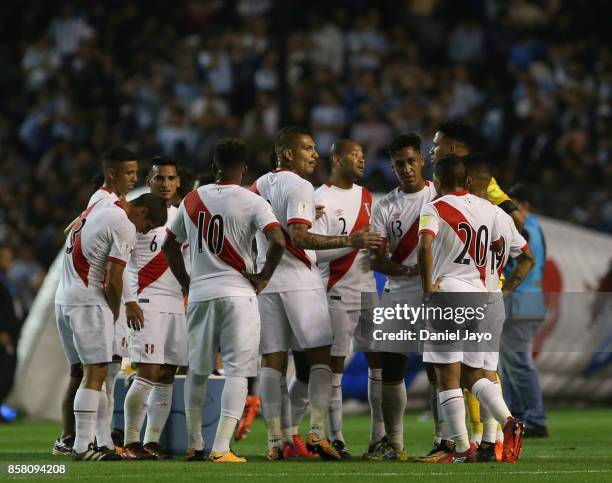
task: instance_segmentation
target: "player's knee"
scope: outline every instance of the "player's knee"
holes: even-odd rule
[[[286,353],[280,352],[265,354],[262,357],[262,367],[266,367],[278,370],[282,373],[286,373]]]
[[[435,369],[434,365],[430,363],[426,363],[424,364],[427,377],[430,384],[436,385],[437,383]]]
[[[309,383],[309,378],[310,366],[307,359],[305,352],[299,351],[294,351],[293,354],[295,370],[295,375],[298,380],[304,383]]]
[[[145,379],[152,382],[157,382],[161,374],[161,370],[159,364],[139,364],[137,367],[137,371],[138,377]]]
[[[80,363],[78,364],[74,364],[70,366],[70,370],[69,373],[71,378],[82,379],[84,374],[82,365]]]
[[[105,380],[107,372],[107,363],[102,363],[100,364],[93,364],[84,366],[84,373],[83,377],[84,381],[84,387],[90,389],[101,390],[103,384]]]
[[[162,384],[171,384],[174,382],[174,378],[176,373],[176,366],[169,365],[165,365],[161,367],[157,381]]]
[[[383,383],[396,383],[403,380],[407,361],[407,359],[404,355],[389,353],[382,354],[382,375]]]
[[[379,354],[375,352],[365,352],[364,355],[366,358],[368,366],[368,368],[373,369],[381,369],[382,367],[382,363],[381,358]]]
[[[336,357],[338,356],[334,356],[332,357],[331,358],[331,365],[330,367],[333,373],[337,374],[341,374],[344,370],[344,366],[345,358],[344,356]]]

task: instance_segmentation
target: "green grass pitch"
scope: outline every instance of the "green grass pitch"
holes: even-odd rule
[[[345,418],[345,436],[354,459],[344,462],[297,461],[266,462],[262,456],[266,441],[263,421],[258,417],[248,438],[234,446],[236,453],[250,458],[247,464],[186,463],[178,459],[167,462],[130,462],[126,461],[103,463],[73,462],[67,457],[52,456],[49,451],[59,431],[59,424],[22,422],[0,426],[0,480],[7,478],[7,463],[68,463],[67,476],[20,477],[19,479],[52,481],[66,479],[101,481],[143,482],[226,481],[277,482],[320,481],[324,482],[445,481],[451,483],[467,481],[516,481],[520,482],[543,481],[612,481],[612,412],[604,409],[550,410],[549,417],[550,439],[526,440],[521,459],[517,464],[426,465],[408,462],[362,462],[359,458],[366,448],[369,431],[369,418],[365,416],[352,416]],[[405,422],[405,438],[410,456],[424,454],[430,447],[431,423],[418,421],[415,413],[408,413]]]

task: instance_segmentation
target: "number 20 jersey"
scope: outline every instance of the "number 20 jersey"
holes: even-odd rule
[[[188,194],[181,203],[176,216],[167,232],[179,243],[188,243],[191,263],[191,280],[189,294],[189,302],[201,302],[223,297],[240,296],[255,296],[255,290],[249,281],[243,276],[243,272],[254,273],[252,250],[253,238],[258,231],[266,232],[279,224],[269,205],[263,198],[236,184],[215,183],[202,186]]]
[[[375,204],[372,212],[371,231],[382,234],[387,240],[390,257],[392,261],[402,265],[412,267],[417,265],[417,254],[419,217],[422,207],[437,196],[433,183],[426,181],[423,189],[415,193],[404,193],[398,187],[386,195]],[[420,276],[403,277],[388,277],[385,289],[393,292],[406,290],[411,291],[417,291],[422,289]]]
[[[501,234],[495,206],[488,201],[468,193],[466,190],[445,195],[425,205],[421,212],[419,233],[430,233],[434,238],[432,245],[432,282],[441,277],[440,292],[487,292],[486,278],[489,267],[491,254],[490,247],[492,242],[499,242]]]
[[[170,227],[179,210],[175,206],[170,206],[167,213],[167,225],[150,230],[147,234],[138,234],[128,265],[128,269],[130,277],[130,289],[135,299],[148,309],[165,313],[184,313],[184,304],[180,285],[172,273],[166,258],[161,249],[166,237],[166,228]]]

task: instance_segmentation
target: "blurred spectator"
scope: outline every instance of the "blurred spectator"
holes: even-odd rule
[[[582,2],[519,0],[508,2],[460,2],[444,0],[310,2],[286,9],[287,113],[275,92],[279,85],[278,10],[271,0],[251,0],[177,3],[170,11],[164,3],[127,1],[108,9],[98,2],[45,2],[26,0],[4,27],[14,33],[6,37],[1,80],[4,94],[0,102],[0,232],[23,264],[33,261],[17,247],[31,246],[34,259],[45,270],[62,246],[64,226],[82,210],[92,186],[91,173],[98,172],[98,156],[111,144],[130,145],[139,152],[143,173],[153,155],[171,155],[197,173],[209,166],[212,149],[219,137],[242,135],[249,141],[250,159],[247,182],[267,169],[272,137],[282,119],[312,129],[322,160],[312,181],[317,183],[327,178],[326,152],[336,138],[349,135],[363,143],[367,159],[365,185],[384,192],[395,184],[387,162],[386,147],[394,135],[408,131],[419,131],[428,147],[437,123],[448,117],[463,117],[483,135],[480,150],[489,153],[502,187],[521,182],[536,185],[548,201],[541,212],[612,233],[612,55],[605,41],[610,36],[604,15],[593,16],[603,1],[586,10]]]

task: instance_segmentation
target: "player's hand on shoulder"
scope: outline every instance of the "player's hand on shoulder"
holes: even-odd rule
[[[350,235],[349,236],[349,246],[353,248],[360,248],[358,249],[366,248],[370,249],[375,250],[379,249],[384,243],[384,238],[380,235],[376,233],[370,232],[370,227],[366,226],[360,230]]]
[[[252,273],[242,272],[243,276],[248,279],[253,286],[258,295],[267,285],[269,283],[270,277],[267,276],[261,273]]]
[[[144,314],[142,310],[139,305],[135,302],[129,302],[125,304],[125,308],[127,323],[128,327],[134,330],[138,331],[144,327]]]

